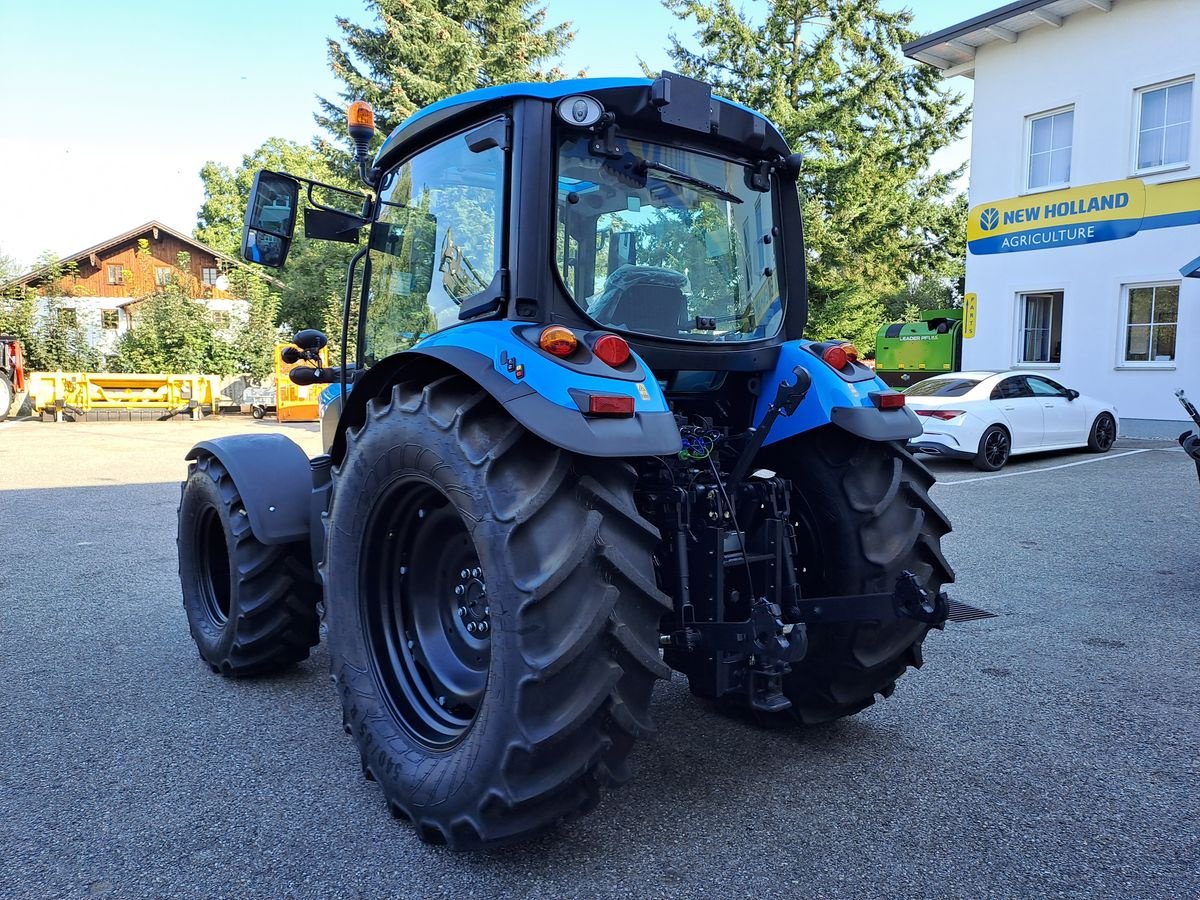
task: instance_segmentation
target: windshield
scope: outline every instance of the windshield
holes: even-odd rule
[[[906,389],[904,393],[911,396],[931,396],[954,397],[963,396],[979,383],[979,380],[964,378],[932,378],[920,382]]]
[[[742,163],[644,141],[621,139],[623,158],[615,159],[590,154],[588,139],[571,137],[559,145],[555,253],[560,276],[573,300],[601,325],[643,334],[697,341],[744,341],[773,337],[782,327],[783,309],[775,271],[771,193],[754,190],[747,185],[747,169]]]

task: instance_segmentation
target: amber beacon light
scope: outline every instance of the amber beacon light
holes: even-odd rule
[[[347,112],[347,129],[350,137],[355,145],[358,160],[362,161],[368,158],[368,146],[375,132],[375,120],[373,106],[362,99],[351,103]]]

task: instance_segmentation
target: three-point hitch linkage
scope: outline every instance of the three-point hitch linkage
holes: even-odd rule
[[[638,500],[643,512],[665,532],[659,570],[665,591],[675,598],[675,608],[663,628],[664,653],[669,666],[687,674],[694,693],[741,703],[755,711],[773,713],[792,706],[782,691],[782,677],[807,654],[807,626],[908,618],[940,628],[947,619],[950,601],[943,591],[931,597],[913,571],[903,571],[890,591],[831,597],[804,597],[795,574],[806,562],[799,559],[791,506],[792,486],[788,480],[766,470],[749,471],[775,419],[793,414],[812,385],[807,371],[797,367],[794,382],[781,382],[759,426],[735,437],[707,420],[696,423],[679,422],[685,448],[674,458],[661,458],[639,480]],[[732,461],[728,469],[722,465],[722,456]]]

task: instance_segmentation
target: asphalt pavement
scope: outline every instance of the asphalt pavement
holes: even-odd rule
[[[1196,580],[1200,490],[1191,461],[1167,444],[1121,443],[1105,458],[1076,453],[1015,461],[996,478],[960,464],[940,463],[934,496],[956,525],[944,548],[958,575],[954,598],[998,613],[996,618],[950,626],[926,640],[926,667],[903,678],[893,697],[846,721],[806,731],[765,731],[722,717],[690,696],[681,677],[658,688],[653,708],[660,734],[635,748],[633,783],[608,795],[595,813],[520,848],[464,856],[421,844],[409,827],[390,818],[376,786],[362,779],[353,742],[344,734],[324,648],[286,675],[256,681],[228,682],[202,666],[188,634],[175,571],[174,519],[187,446],[218,433],[280,428],[315,453],[316,428],[246,420],[194,423],[0,424],[0,897],[779,897],[1195,897],[1200,894],[1200,596]]]

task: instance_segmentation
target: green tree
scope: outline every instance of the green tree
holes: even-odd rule
[[[919,317],[920,313],[927,310],[956,308],[962,305],[961,293],[951,279],[944,277],[911,275],[900,290],[883,298],[883,318],[885,322],[916,321]]]
[[[805,218],[810,307],[808,332],[814,337],[849,337],[869,346],[882,316],[882,299],[901,290],[908,275],[951,274],[964,228],[965,204],[949,196],[960,172],[935,172],[930,165],[933,154],[962,136],[970,110],[931,67],[909,65],[900,52],[901,44],[916,37],[909,11],[887,12],[879,0],[760,0],[745,7],[734,0],[663,0],[679,19],[695,26],[700,49],[692,52],[673,36],[670,53],[681,73],[712,82],[718,93],[764,112],[778,125],[792,148],[805,157],[800,183]]]
[[[218,335],[219,328],[212,314],[199,302],[193,299],[184,285],[177,279],[173,278],[137,303],[133,326],[120,337],[116,353],[109,361],[109,370],[118,372],[232,374],[238,369],[234,345]]]
[[[0,295],[0,332],[17,338],[22,342],[28,367],[32,370],[55,371],[93,371],[101,367],[102,356],[88,344],[86,331],[80,322],[77,310],[68,301],[75,293],[79,267],[73,262],[63,262],[49,250],[39,257],[33,269],[38,272],[37,286],[19,285],[6,285]]]
[[[473,89],[512,82],[556,80],[565,74],[551,64],[575,38],[569,23],[547,25],[546,9],[531,0],[367,0],[367,8],[376,21],[374,26],[360,25],[342,16],[336,19],[342,39],[328,39],[330,68],[343,84],[339,100],[321,99],[316,121],[340,146],[345,144],[345,110],[349,102],[365,98],[375,109],[377,130],[375,149],[397,124],[416,110],[445,97]],[[348,168],[349,156],[324,145],[340,163]]]
[[[239,256],[246,210],[255,174],[262,169],[287,172],[326,183],[353,189],[352,185],[334,170],[326,156],[315,149],[281,138],[270,138],[255,150],[244,156],[240,165],[234,170],[220,163],[208,161],[200,172],[205,194],[194,233],[197,239],[222,252],[235,257]],[[287,267],[281,277],[284,281],[275,324],[285,324],[294,329],[321,327],[324,311],[332,292],[341,297],[340,287],[349,258],[355,249],[352,245],[311,240],[304,238],[304,205],[303,201],[297,216],[296,236],[288,257]],[[353,199],[327,190],[317,197],[323,202],[349,209],[353,207]]]

